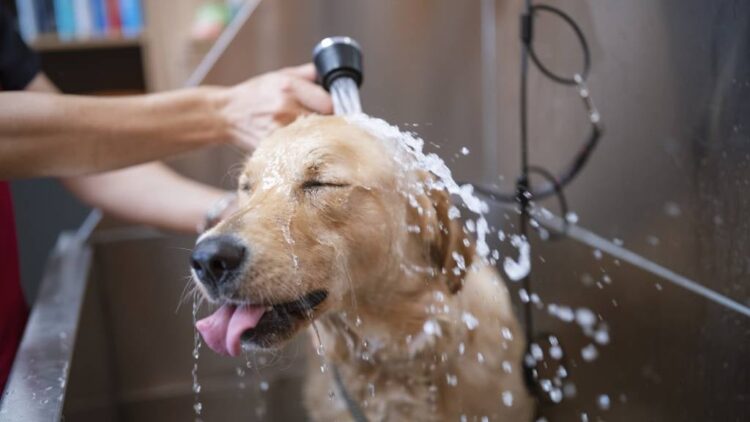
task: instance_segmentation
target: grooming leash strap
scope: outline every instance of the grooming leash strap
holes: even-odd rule
[[[368,420],[360,406],[351,396],[345,386],[341,378],[340,373],[336,365],[331,365],[334,380],[341,395],[344,400],[348,410],[353,419],[357,422],[368,422]]]

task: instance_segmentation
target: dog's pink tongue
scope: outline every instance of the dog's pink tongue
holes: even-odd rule
[[[238,356],[241,352],[241,336],[245,331],[256,327],[264,312],[264,308],[255,306],[245,306],[237,307],[233,305],[224,305],[209,316],[196,322],[196,327],[209,347],[217,353],[225,355]]]

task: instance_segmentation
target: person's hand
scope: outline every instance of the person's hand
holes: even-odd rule
[[[299,116],[313,113],[326,114],[332,113],[332,102],[329,94],[320,86],[314,83],[316,73],[313,64],[306,64],[301,66],[282,69],[255,77],[223,91],[221,106],[221,112],[230,127],[230,142],[249,152],[256,147],[259,140],[275,129],[293,122]]]

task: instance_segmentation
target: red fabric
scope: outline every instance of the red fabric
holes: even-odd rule
[[[0,393],[4,389],[17,349],[21,339],[28,315],[28,308],[24,299],[20,283],[20,274],[19,270],[17,244],[11,197],[8,183],[0,181]]]

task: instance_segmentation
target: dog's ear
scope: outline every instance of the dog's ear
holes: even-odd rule
[[[417,210],[420,233],[426,245],[429,258],[445,279],[450,292],[455,293],[461,289],[466,273],[472,264],[475,250],[474,243],[462,227],[460,218],[451,215],[452,204],[449,193],[443,189],[436,189],[424,188],[429,189],[418,201],[419,205]]]

